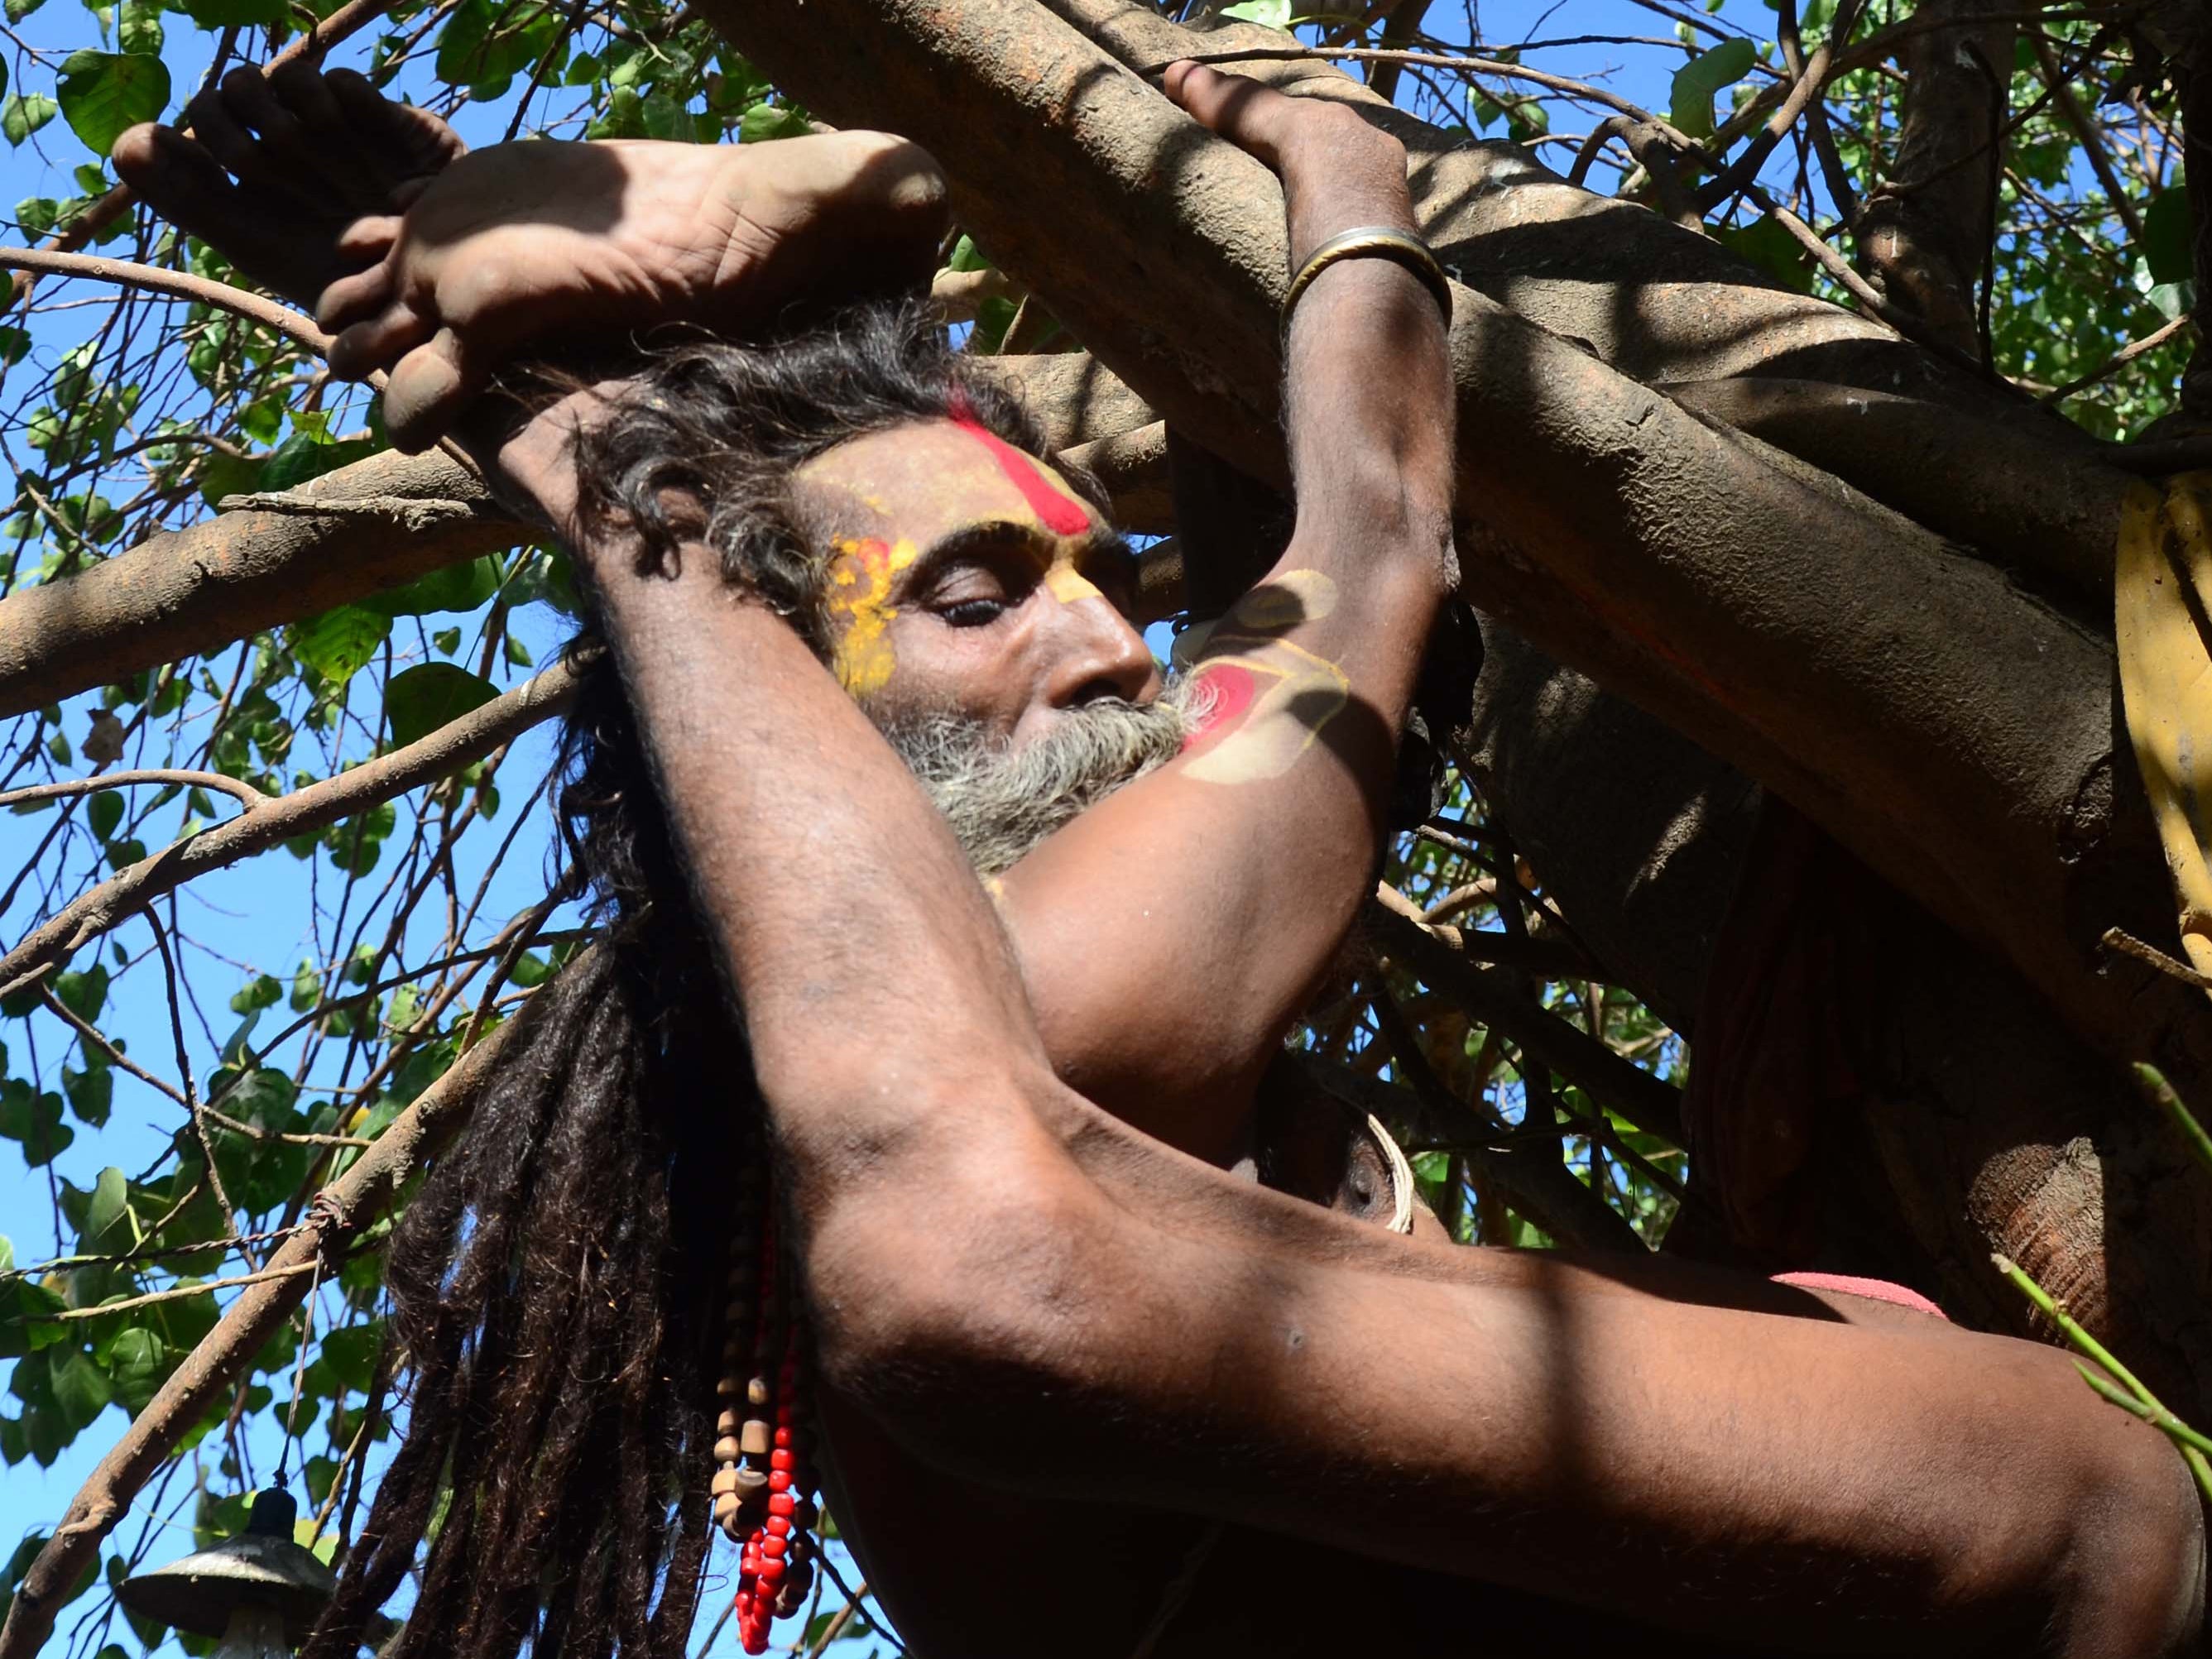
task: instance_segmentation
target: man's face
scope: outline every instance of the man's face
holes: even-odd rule
[[[1152,653],[1126,615],[1135,592],[1136,562],[1126,545],[1049,466],[966,422],[929,420],[853,440],[820,456],[797,474],[803,515],[830,551],[826,592],[835,665],[841,679],[879,724],[891,728],[932,718],[957,718],[1018,753],[1088,704],[1109,698],[1147,704],[1162,689]]]

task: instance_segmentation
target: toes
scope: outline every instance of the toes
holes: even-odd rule
[[[395,374],[407,358],[420,354],[434,337],[453,338],[451,330],[437,331],[430,320],[402,302],[394,302],[368,319],[351,325],[336,334],[327,355],[332,374],[343,380],[362,380],[379,369],[393,365]]]
[[[258,68],[241,65],[223,76],[221,99],[227,111],[240,125],[258,137],[258,158],[272,174],[284,177],[311,200],[325,193],[330,185],[317,161],[320,147],[311,143],[301,122],[284,106]]]
[[[249,130],[233,115],[220,88],[208,88],[191,100],[184,111],[193,136],[223,168],[241,185],[260,191],[283,187]]]
[[[356,157],[386,191],[441,171],[466,150],[465,143],[443,120],[428,112],[386,98],[367,77],[349,70],[331,70],[321,78],[355,143]]]
[[[384,393],[384,420],[396,447],[406,453],[420,453],[433,445],[487,384],[488,378],[450,329],[444,329],[428,343],[408,353],[393,369]]]
[[[347,124],[340,106],[319,69],[307,58],[302,57],[281,64],[267,72],[268,85],[277,99],[301,125],[325,140],[344,137]]]
[[[334,246],[340,258],[351,265],[368,266],[384,260],[398,238],[403,220],[396,214],[365,215],[349,222],[339,233]]]
[[[378,318],[396,299],[392,273],[386,264],[380,263],[332,282],[317,300],[316,314],[318,324],[326,333],[339,334]]]
[[[116,139],[112,154],[119,178],[163,217],[204,240],[212,240],[211,229],[229,228],[245,218],[242,196],[213,155],[202,144],[171,128],[149,122],[130,127]]]

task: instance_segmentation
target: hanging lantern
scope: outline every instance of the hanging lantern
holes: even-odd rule
[[[215,1659],[283,1659],[306,1638],[334,1592],[336,1580],[331,1570],[293,1540],[297,1503],[287,1492],[271,1488],[256,1495],[245,1532],[228,1540],[127,1580],[118,1588],[118,1597],[131,1613],[188,1632],[220,1638]]]

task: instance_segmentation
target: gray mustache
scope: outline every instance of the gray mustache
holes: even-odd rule
[[[1109,697],[1067,709],[1050,728],[1019,750],[971,718],[950,713],[902,720],[884,731],[949,825],[980,876],[997,875],[1010,867],[1050,835],[1116,791],[1175,757],[1197,714],[1188,679],[1177,678],[1155,702],[1143,705]]]

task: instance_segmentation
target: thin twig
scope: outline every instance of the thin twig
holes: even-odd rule
[[[242,1275],[210,1280],[190,1285],[179,1285],[88,1308],[67,1310],[31,1316],[54,1322],[94,1318],[173,1300],[291,1277],[314,1271],[319,1264],[312,1260],[286,1267],[262,1269]]]
[[[2148,335],[2130,343],[2104,362],[2082,375],[2055,387],[2042,396],[2040,401],[2046,404],[2056,404],[2076,392],[2104,380],[2137,358],[2162,346],[2196,321],[2193,309],[2179,315]]]
[[[300,313],[268,298],[231,285],[188,273],[107,258],[35,248],[0,247],[0,268],[110,283],[204,303],[271,328],[319,356],[326,353],[331,338]]]
[[[108,789],[148,784],[216,790],[235,798],[250,809],[274,799],[243,781],[220,773],[170,769],[142,769],[69,780],[60,780],[0,793],[0,808],[42,800],[72,797]]]
[[[2166,975],[2199,989],[2212,990],[2212,975],[2208,975],[2114,926],[2100,936],[2100,945],[2144,962]]]

